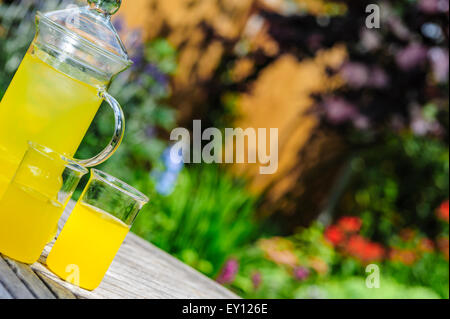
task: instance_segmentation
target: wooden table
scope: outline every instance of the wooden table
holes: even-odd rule
[[[106,298],[122,298],[129,299],[133,298],[170,299],[195,299],[202,298],[207,299],[238,298],[235,294],[159,249],[130,232],[122,246],[99,288],[91,292],[74,286],[59,279],[46,268],[45,261],[53,243],[48,245],[38,262],[30,266],[19,263],[0,255],[0,299],[9,298],[43,299]],[[60,222],[60,229],[73,207],[74,203],[70,203]]]

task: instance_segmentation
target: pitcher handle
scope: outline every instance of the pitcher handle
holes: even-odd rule
[[[80,164],[86,167],[93,167],[98,165],[104,162],[111,157],[120,145],[123,139],[125,131],[125,119],[123,111],[120,105],[115,98],[105,91],[101,91],[99,94],[110,106],[114,112],[115,122],[115,129],[114,134],[108,146],[100,153],[94,157],[90,159],[84,160],[78,160]]]

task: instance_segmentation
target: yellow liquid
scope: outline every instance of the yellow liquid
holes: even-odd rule
[[[37,261],[63,212],[62,205],[50,200],[46,197],[29,188],[12,182],[4,194],[3,198],[0,202],[0,253],[24,263],[31,264]]]
[[[47,265],[53,272],[61,278],[88,290],[93,290],[99,286],[128,232],[130,228],[125,223],[100,210],[83,203],[78,202],[62,231],[55,243],[47,259]]]
[[[0,200],[3,196],[3,195],[7,189],[10,182],[13,176],[15,171],[16,171],[17,161],[13,160],[11,157],[10,153],[5,149],[0,146]]]
[[[26,141],[32,141],[50,148],[69,157],[73,157],[89,127],[102,101],[98,94],[98,88],[77,80],[59,71],[41,60],[38,56],[44,57],[45,53],[36,49],[30,49],[24,58],[0,104],[0,197],[13,177],[16,170],[28,146]]]

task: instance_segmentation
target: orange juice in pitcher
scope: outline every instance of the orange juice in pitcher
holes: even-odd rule
[[[32,141],[48,147],[68,157],[73,157],[104,99],[114,111],[116,125],[113,138],[108,146],[98,155],[88,160],[79,161],[85,166],[90,167],[100,164],[113,154],[121,142],[124,132],[124,117],[120,106],[115,99],[105,92],[113,76],[127,68],[131,64],[125,49],[110,20],[110,15],[116,12],[120,6],[121,0],[88,0],[90,5],[86,7],[65,9],[44,14],[38,12],[36,18],[37,30],[35,38],[18,69],[0,104],[0,197],[4,193],[16,170],[27,148],[27,141]]]

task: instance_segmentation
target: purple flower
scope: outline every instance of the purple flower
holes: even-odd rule
[[[119,33],[123,31],[125,27],[123,26],[125,25],[124,21],[120,18],[117,18],[113,19],[113,25],[117,32],[119,32]]]
[[[338,97],[331,97],[326,99],[325,99],[322,105],[325,111],[326,117],[332,124],[342,124],[346,122],[351,121],[359,117],[359,113],[355,105],[354,105],[342,98]]]
[[[130,59],[131,59],[133,63],[133,67],[136,68],[145,60],[144,55],[142,51],[140,50],[136,50],[135,54],[131,55]]]
[[[252,274],[252,277],[251,277],[254,288],[257,289],[259,288],[262,282],[262,276],[260,272],[256,272]]]
[[[239,264],[238,261],[234,259],[229,259],[225,264],[222,270],[217,279],[217,281],[221,284],[228,284],[233,282],[237,273],[239,268]]]
[[[370,79],[369,80],[369,84],[371,87],[378,88],[384,88],[388,86],[390,81],[389,77],[385,71],[382,68],[378,67],[374,67],[371,71]]]
[[[426,62],[427,54],[427,48],[422,45],[418,43],[411,43],[405,48],[399,51],[396,55],[396,60],[398,67],[404,71],[409,71],[417,67],[422,66]]]
[[[315,51],[321,48],[322,44],[322,43],[324,39],[323,35],[322,35],[318,33],[313,33],[315,34],[311,34],[307,39],[307,44],[310,50]]]
[[[294,278],[297,280],[302,281],[306,280],[309,276],[310,272],[306,267],[299,266],[294,269]]]
[[[369,77],[369,70],[363,63],[349,62],[342,67],[341,71],[341,75],[349,86],[353,88],[360,88],[364,86],[368,83]]]
[[[405,121],[403,117],[397,114],[395,115],[393,115],[390,121],[390,126],[394,131],[399,132],[405,129]]]
[[[410,39],[411,39],[412,35],[408,28],[399,17],[399,16],[395,14],[391,11],[387,20],[387,24],[392,32],[394,34],[400,39],[406,41]]]
[[[164,86],[164,87],[168,85],[168,79],[166,75],[160,71],[160,69],[155,65],[153,64],[149,64],[145,67],[144,72],[149,75],[157,82],[162,86]]]
[[[145,136],[149,138],[151,138],[155,137],[157,131],[155,127],[151,126],[147,126],[145,130]]]
[[[434,77],[437,82],[442,83],[448,82],[449,66],[449,54],[448,50],[437,47],[432,47],[428,52],[428,56],[430,60],[432,67]]]
[[[423,136],[431,134],[438,136],[442,134],[442,128],[438,121],[431,119],[426,119],[423,114],[422,110],[418,106],[414,106],[411,110],[411,129],[415,135],[419,136]]]
[[[370,127],[370,123],[368,118],[365,116],[360,114],[353,120],[353,124],[357,129],[364,130],[369,128]]]
[[[449,1],[447,0],[421,0],[418,2],[418,6],[421,11],[428,14],[434,14],[442,12],[448,12],[449,10]]]
[[[381,37],[379,33],[375,31],[371,30],[366,29],[368,28],[363,28],[361,32],[361,43],[364,48],[368,51],[372,51],[375,50],[380,47],[381,43]]]

